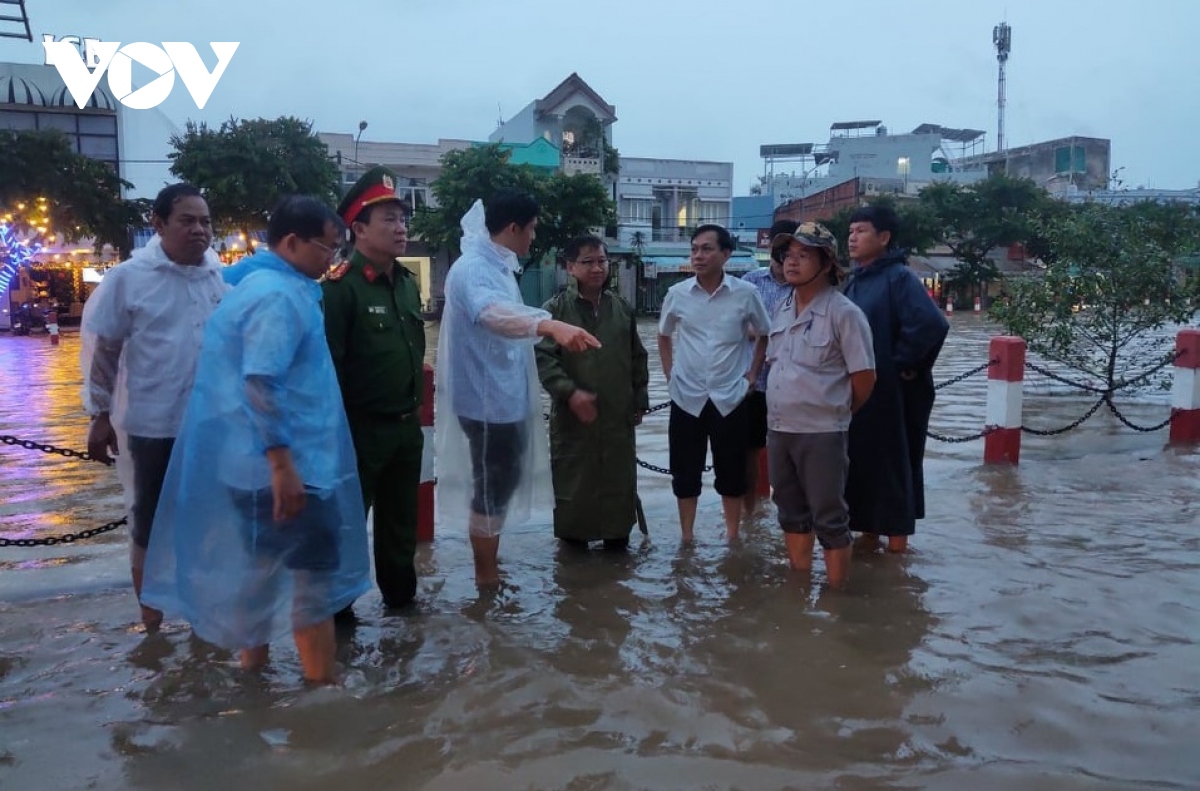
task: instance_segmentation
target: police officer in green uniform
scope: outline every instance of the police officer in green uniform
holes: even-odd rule
[[[327,340],[337,373],[355,446],[365,508],[374,508],[374,555],[376,579],[386,608],[400,607],[414,600],[417,583],[414,563],[423,438],[418,411],[422,403],[425,341],[418,286],[413,275],[395,259],[405,253],[407,241],[406,207],[395,192],[395,174],[379,166],[365,173],[344,197],[337,211],[353,234],[354,254],[331,271],[323,285]]]

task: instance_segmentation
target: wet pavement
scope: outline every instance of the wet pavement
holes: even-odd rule
[[[723,543],[719,501],[709,488],[702,499],[695,547],[681,548],[668,478],[644,469],[639,477],[652,535],[625,555],[559,550],[546,523],[507,531],[501,549],[507,584],[498,594],[481,597],[473,587],[464,528],[439,524],[436,542],[422,550],[421,605],[401,615],[383,616],[376,593],[359,602],[360,626],[341,635],[342,688],[305,689],[293,648],[281,642],[265,677],[244,676],[230,656],[196,641],[181,623],[150,639],[142,636],[127,575],[125,530],[70,547],[0,549],[0,789],[481,789],[1004,789],[1196,789],[1200,774],[1200,453],[1165,450],[1166,430],[1137,434],[1102,412],[1063,437],[1026,437],[1019,468],[983,468],[981,441],[929,444],[928,512],[908,557],[873,557],[856,563],[847,593],[824,591],[820,560],[813,580],[789,572],[771,508],[748,523],[740,546]],[[0,534],[10,538],[55,535],[118,518],[121,498],[111,469],[3,445],[0,449]],[[0,433],[82,449],[87,425],[78,401],[77,336],[54,348],[42,337],[0,337]],[[958,437],[980,431],[987,380],[981,374],[940,391],[932,428]],[[1040,378],[1027,386],[1026,423],[1043,429],[1068,425],[1093,402]],[[957,317],[935,379],[943,381],[984,361],[991,327],[970,315]],[[639,430],[639,456],[656,465],[666,464],[666,416],[657,412]],[[1130,419],[1149,426],[1167,416],[1166,395],[1152,392],[1121,399]],[[665,387],[655,371],[650,402],[665,401]]]

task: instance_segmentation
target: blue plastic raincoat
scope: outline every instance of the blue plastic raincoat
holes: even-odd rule
[[[225,298],[206,324],[195,382],[167,473],[146,561],[143,594],[144,603],[189,621],[200,637],[228,649],[256,647],[291,631],[321,622],[367,591],[369,584],[368,543],[354,452],[337,381],[324,335],[319,286],[271,252],[258,254],[259,267]],[[306,506],[297,518],[279,524],[272,519],[271,475],[265,451],[274,447],[287,447],[307,491]]]

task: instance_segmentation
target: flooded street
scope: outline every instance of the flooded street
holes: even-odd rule
[[[1133,433],[1104,410],[1062,437],[1025,437],[1019,468],[983,468],[982,441],[928,444],[928,518],[919,524],[912,555],[857,560],[846,593],[824,591],[820,560],[813,580],[790,573],[772,507],[748,523],[740,546],[725,545],[719,503],[707,475],[693,548],[681,548],[668,477],[643,469],[638,477],[650,525],[649,541],[635,537],[628,555],[559,550],[547,523],[506,530],[500,551],[507,584],[496,595],[480,596],[474,588],[465,525],[438,525],[436,542],[422,549],[420,606],[402,615],[383,617],[377,591],[356,604],[360,625],[340,635],[343,687],[306,690],[292,646],[278,642],[272,669],[262,678],[242,674],[233,657],[195,640],[180,622],[151,638],[143,637],[129,580],[125,529],[71,547],[0,548],[0,789],[379,790],[600,789],[878,789],[1114,791],[1200,788],[1200,453],[1165,450],[1166,432]],[[0,445],[0,534],[9,538],[50,536],[103,524],[122,515],[115,473],[100,465]],[[87,423],[79,404],[78,337],[0,337],[0,433],[83,449]],[[941,435],[963,436],[981,431],[987,379],[983,373],[940,391],[931,427]],[[1026,387],[1026,424],[1045,429],[1066,426],[1095,401],[1038,378]],[[992,328],[976,317],[959,315],[934,377],[940,382],[986,361]],[[1169,414],[1166,394],[1152,391],[1118,400],[1131,421],[1155,425]],[[639,457],[666,466],[666,411],[648,416],[639,434]],[[652,351],[651,404],[666,401],[665,384]],[[654,324],[644,323],[642,337],[653,350]]]

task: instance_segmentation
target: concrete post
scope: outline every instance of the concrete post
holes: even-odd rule
[[[989,346],[989,360],[997,361],[988,368],[988,391],[985,426],[990,431],[985,437],[984,461],[988,464],[1018,464],[1021,439],[1023,384],[1026,349],[1026,343],[1021,337],[999,336],[991,339]]]

